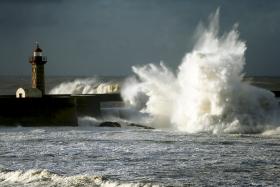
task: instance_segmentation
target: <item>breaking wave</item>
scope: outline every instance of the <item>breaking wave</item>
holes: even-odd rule
[[[93,186],[108,187],[113,187],[117,186],[122,187],[130,187],[135,186],[139,187],[150,186],[160,186],[158,185],[154,185],[150,183],[131,183],[125,182],[111,181],[101,176],[78,175],[72,176],[62,176],[51,172],[46,170],[31,169],[26,171],[19,170],[15,171],[0,171],[0,186],[11,186],[15,187],[16,186],[20,187],[24,186],[39,187],[46,187],[57,186],[66,187],[70,186],[89,187]]]
[[[49,94],[95,94],[114,93],[118,93],[120,89],[119,83],[113,82],[102,82],[99,80],[95,78],[87,78],[83,79],[77,79],[73,81],[67,82],[62,83],[56,86],[52,89],[50,90]]]
[[[123,86],[121,94],[126,102],[140,111],[148,114],[154,118],[152,124],[156,127],[161,127],[170,128],[191,133],[201,132],[203,131],[215,133],[259,133],[277,127],[279,123],[278,112],[278,103],[273,93],[267,90],[253,86],[248,83],[243,82],[246,45],[244,41],[240,40],[236,25],[234,25],[231,31],[222,35],[219,34],[219,9],[215,14],[210,17],[210,23],[208,27],[201,25],[198,32],[199,36],[192,52],[186,54],[176,73],[173,72],[161,62],[159,65],[154,64],[150,64],[140,67],[131,67],[137,78],[130,78]]]

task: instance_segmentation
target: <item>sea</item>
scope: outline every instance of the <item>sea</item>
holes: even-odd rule
[[[125,126],[121,128],[97,127],[97,121],[80,120],[79,127],[20,127],[0,127],[0,186],[136,186],[270,186],[280,186],[280,134],[268,133],[247,134],[237,133],[227,134],[223,133],[215,134],[207,132],[190,133],[171,129],[147,129]],[[17,87],[26,87],[30,85],[30,77],[2,76],[0,80],[1,84],[1,94],[15,94]],[[75,80],[89,81],[87,77],[48,77],[46,81],[48,86],[48,92],[57,85],[67,82],[74,84]],[[280,77],[250,77],[246,79],[258,85],[277,87],[280,83]],[[103,77],[102,81],[111,82],[123,80],[123,76],[119,78],[111,77]]]
[[[200,24],[197,40],[192,51],[186,53],[178,67],[173,70],[163,62],[132,66],[131,76],[123,77],[103,77],[99,76],[77,77],[50,77],[46,71],[46,80],[47,94],[90,94],[119,92],[123,99],[123,105],[107,104],[101,104],[102,119],[91,116],[79,116],[78,127],[20,127],[8,127],[0,121],[0,186],[10,187],[19,186],[43,187],[66,186],[109,186],[140,187],[165,186],[280,186],[280,114],[279,99],[269,90],[280,91],[280,77],[258,77],[246,76],[245,62],[246,42],[240,39],[236,25],[227,33],[219,34],[219,9],[210,18],[210,25]],[[18,87],[30,87],[30,77],[12,76],[0,76],[0,95],[14,94]],[[104,121],[118,122],[122,127],[98,127]]]

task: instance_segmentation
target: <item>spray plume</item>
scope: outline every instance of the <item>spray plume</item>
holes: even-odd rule
[[[245,42],[239,39],[239,35],[236,24],[231,31],[220,36],[219,33],[219,9],[215,14],[210,17],[210,22],[208,27],[201,26],[200,34],[192,52],[186,54],[176,73],[171,72],[162,62],[160,65],[150,64],[140,67],[134,67],[132,68],[138,79],[131,79],[123,85],[122,91],[122,95],[125,101],[138,107],[141,111],[149,114],[153,119],[152,124],[156,127],[163,127],[170,128],[191,133],[202,132],[223,133],[258,133],[276,126],[276,114],[278,109],[277,102],[273,94],[269,91],[255,87],[242,81],[245,62],[244,54],[246,50],[246,46]]]

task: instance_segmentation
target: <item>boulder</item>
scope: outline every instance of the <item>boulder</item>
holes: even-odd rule
[[[143,125],[132,123],[131,122],[128,126],[138,127],[146,129],[153,129],[155,128]]]
[[[122,126],[118,123],[116,122],[112,122],[106,121],[101,123],[100,122],[99,127],[120,127]]]

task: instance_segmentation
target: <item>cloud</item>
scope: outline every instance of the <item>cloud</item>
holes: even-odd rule
[[[19,73],[25,68],[29,68],[28,64],[18,63],[29,54],[34,41],[39,40],[49,57],[50,61],[47,66],[48,71],[54,74],[115,74],[129,74],[131,65],[144,64],[152,62],[158,63],[162,60],[175,69],[186,51],[190,51],[194,42],[192,40],[196,28],[200,20],[207,20],[208,15],[219,7],[221,8],[221,27],[223,31],[229,30],[235,22],[239,22],[242,39],[247,40],[248,50],[247,56],[248,64],[246,71],[250,74],[276,74],[275,69],[279,69],[277,62],[280,26],[278,22],[280,18],[280,1],[274,0],[266,1],[262,0],[256,1],[251,0],[245,1],[241,0],[229,1],[219,0],[207,1],[187,0],[151,0],[147,1],[139,0],[85,0],[81,1],[69,0],[0,0],[0,48],[2,52],[0,58],[0,73]],[[264,56],[269,67],[263,69],[264,62]],[[67,65],[67,71],[62,69]],[[15,56],[13,49],[18,52]],[[9,63],[4,64],[8,59]]]
[[[64,1],[62,0],[1,0],[0,3],[1,4],[13,4],[17,5],[28,4],[32,3],[30,4],[42,4],[57,3],[61,3]]]

